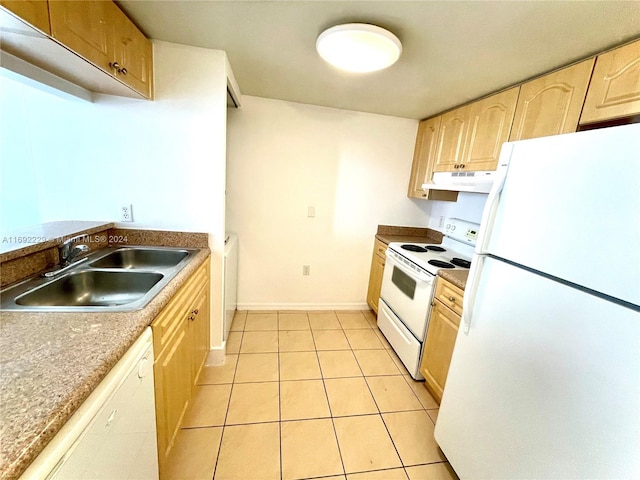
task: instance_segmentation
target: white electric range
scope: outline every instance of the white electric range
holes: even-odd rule
[[[435,277],[441,269],[456,270],[469,270],[479,224],[452,218],[445,221],[444,238],[442,244],[428,244],[392,242],[388,245],[380,299],[378,307],[378,325],[398,356],[414,379],[422,381],[423,377],[419,372],[422,350],[422,344],[425,340],[435,287]]]

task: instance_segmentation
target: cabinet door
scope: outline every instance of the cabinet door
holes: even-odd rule
[[[420,371],[423,375],[427,384],[435,395],[438,402],[441,400],[457,335],[460,317],[436,300],[432,307]]]
[[[465,106],[446,113],[441,116],[440,126],[436,148],[434,166],[433,171],[454,171],[456,166],[460,161],[462,157],[469,116],[469,106]]]
[[[190,327],[192,338],[191,344],[193,353],[192,358],[192,388],[196,386],[198,381],[199,375],[208,355],[210,342],[209,335],[209,324],[210,320],[209,311],[209,288],[208,284],[200,291],[189,318],[191,323]]]
[[[367,297],[367,302],[374,312],[378,313],[378,306],[385,263],[385,258],[378,253],[380,249],[386,250],[386,245],[378,240],[375,241],[373,256],[371,266],[370,276]]]
[[[108,10],[109,20],[113,25],[114,58],[122,70],[114,72],[117,78],[147,98],[151,98],[152,94],[152,47],[150,42],[114,3],[109,2]]]
[[[156,416],[160,473],[161,478],[166,467],[166,461],[174,445],[175,440],[189,406],[192,391],[191,380],[191,346],[189,342],[189,328],[188,319],[183,320],[180,327],[163,353],[155,361],[154,370],[156,405]]]
[[[594,60],[590,59],[585,61],[525,83],[521,87],[512,130],[509,139],[511,141],[575,132],[577,128],[578,122],[589,82]]]
[[[34,27],[49,35],[51,34],[51,30],[49,20],[48,0],[1,0],[0,5],[4,7]]]
[[[112,2],[88,0],[84,1],[49,1],[49,7],[52,36],[66,47],[105,71],[112,72],[109,63],[113,61],[112,25],[108,20],[108,8]]]
[[[460,167],[467,171],[496,170],[502,144],[508,140],[512,125],[520,87],[516,87],[476,102],[470,105],[469,125],[466,138],[464,155]]]
[[[580,121],[581,124],[601,121],[640,114],[640,40],[633,43],[616,49],[598,56]]]
[[[434,298],[440,301],[445,306],[454,311],[458,316],[462,316],[462,308],[464,292],[458,287],[441,277],[438,277]]]
[[[427,175],[432,170],[435,151],[440,125],[440,116],[421,121],[418,128],[408,192],[408,196],[412,198],[424,198],[426,195],[421,186],[428,180]]]

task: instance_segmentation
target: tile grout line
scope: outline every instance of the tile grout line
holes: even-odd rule
[[[279,452],[279,460],[280,480],[283,480],[283,452],[282,429],[282,397],[280,367],[280,341],[279,343],[280,335],[279,325],[280,319],[280,313],[278,310],[277,315],[277,324],[278,330],[277,340],[278,344],[277,349],[278,375],[278,404],[279,408],[278,411],[279,415],[278,422],[278,430]]]
[[[378,410],[378,414],[384,426],[388,436],[391,441],[397,456],[403,469],[404,467],[404,463],[399,453],[398,449],[388,428],[383,418],[382,413],[374,395],[366,379],[367,378],[364,374],[361,367],[360,367],[367,386],[376,406]],[[387,352],[389,358],[393,363],[393,360]],[[394,361],[394,365],[397,369],[397,367]],[[360,366],[359,361],[358,364]]]
[[[344,464],[344,460],[338,437],[333,414],[326,387],[325,379],[318,353],[317,346],[315,343],[315,338],[312,333],[315,350],[316,360],[317,360],[321,375],[321,379],[323,386],[327,403],[329,409],[330,419],[338,451],[343,472],[346,479],[346,469]],[[338,316],[334,311],[334,315]]]
[[[224,438],[229,410],[230,408],[230,404],[234,388],[236,373],[237,375],[238,364],[240,360],[240,351],[242,343],[244,336],[244,327],[246,327],[246,321],[247,315],[245,315],[245,324],[241,332],[240,345],[238,349],[237,357],[232,380],[227,407],[225,413],[225,417],[223,421],[222,431],[219,445],[213,472],[212,476],[212,480],[215,480],[215,474],[217,469]],[[225,351],[225,356],[227,355]]]

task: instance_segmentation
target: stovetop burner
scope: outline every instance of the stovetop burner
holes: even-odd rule
[[[456,267],[452,264],[444,261],[433,259],[428,261],[428,263],[434,266],[442,268],[446,268],[451,269]]]
[[[409,244],[404,244],[400,246],[403,249],[415,252],[425,252],[428,250],[425,248],[420,246]]]
[[[470,268],[471,264],[471,262],[467,260],[459,258],[453,258],[452,257],[451,262],[453,265],[465,268]]]
[[[444,248],[439,246],[429,245],[425,247],[427,250],[437,252],[444,252],[447,250]]]

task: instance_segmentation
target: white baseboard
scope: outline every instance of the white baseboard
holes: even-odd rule
[[[342,311],[355,310],[353,311],[369,310],[370,308],[367,303],[349,303],[327,304],[305,303],[239,303],[237,305],[237,310],[298,310],[302,311],[325,310],[335,310]]]
[[[206,366],[219,366],[225,364],[226,354],[226,342],[223,342],[223,346],[211,348],[207,356],[205,363]]]

